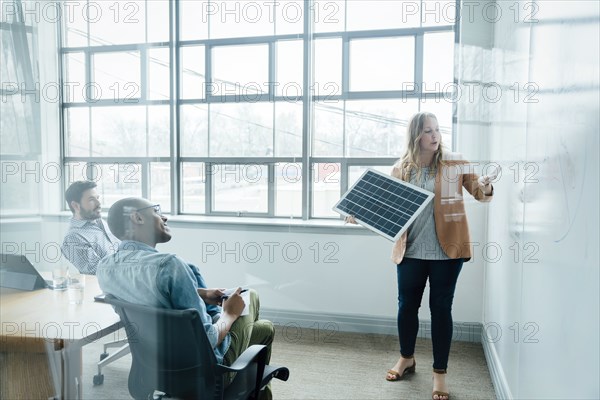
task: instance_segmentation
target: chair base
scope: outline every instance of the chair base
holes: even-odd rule
[[[113,354],[109,355],[106,353],[101,354],[100,357],[101,361],[97,363],[98,370],[98,374],[93,376],[93,382],[94,386],[103,384],[104,380],[104,377],[102,373],[102,368],[111,363],[121,358],[130,353],[129,345],[127,342]]]

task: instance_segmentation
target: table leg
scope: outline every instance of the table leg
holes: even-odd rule
[[[72,399],[77,400],[82,399],[82,347],[77,343],[72,343],[66,340],[63,352],[64,373],[63,378],[63,397],[66,399]]]

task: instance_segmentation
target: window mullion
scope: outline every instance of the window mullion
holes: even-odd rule
[[[313,83],[313,36],[313,16],[314,10],[312,0],[304,0],[304,30],[303,35],[304,39],[303,48],[303,58],[304,62],[303,79],[303,113],[302,138],[302,219],[307,221],[310,217],[312,206],[312,190],[311,182],[312,170],[310,156],[311,151],[312,121],[313,102],[311,90]]]
[[[170,81],[170,127],[169,131],[170,135],[170,150],[171,206],[172,214],[176,215],[181,213],[182,202],[180,198],[182,183],[182,172],[180,160],[179,119],[179,102],[180,92],[179,84],[180,80],[179,71],[179,31],[178,27],[179,15],[179,2],[169,2],[169,51],[170,71],[169,75]]]

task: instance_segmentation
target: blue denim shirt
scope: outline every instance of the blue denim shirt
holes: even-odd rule
[[[216,314],[220,308],[212,306],[208,312],[206,305],[197,292],[198,287],[205,287],[204,281],[196,267],[187,263],[174,254],[160,253],[154,248],[138,241],[122,241],[116,253],[105,257],[98,263],[97,274],[98,281],[102,291],[125,301],[136,304],[173,309],[195,309],[199,312],[203,326],[212,345],[218,362],[221,363],[231,341],[229,333],[217,347],[218,333],[211,316]]]

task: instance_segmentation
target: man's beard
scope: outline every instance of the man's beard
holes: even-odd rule
[[[97,210],[86,210],[82,208],[80,211],[80,215],[82,219],[87,220],[95,220],[101,217],[100,216],[96,211]]]

